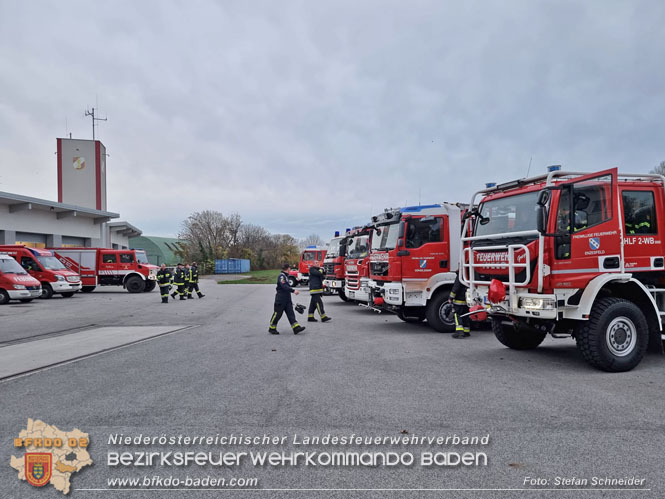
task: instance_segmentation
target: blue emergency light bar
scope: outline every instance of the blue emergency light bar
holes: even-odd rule
[[[548,174],[550,172],[556,171],[560,171],[561,169],[561,165],[551,165],[547,167]]]
[[[487,189],[494,187],[497,185],[495,182],[488,182],[490,183],[486,183],[485,185]]]

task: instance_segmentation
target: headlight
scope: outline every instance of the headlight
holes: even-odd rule
[[[522,308],[532,310],[551,310],[555,309],[556,303],[554,299],[550,298],[540,298],[522,297],[519,301],[519,307]]]
[[[400,292],[400,290],[395,288],[392,288],[389,290],[389,294],[399,294]]]
[[[64,281],[65,279],[65,277],[61,275],[56,275],[56,280],[59,281]]]
[[[14,289],[19,290],[25,290],[26,288],[26,286],[25,285],[15,284],[13,285]]]

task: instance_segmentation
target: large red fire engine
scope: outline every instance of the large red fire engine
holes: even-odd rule
[[[347,229],[347,235],[340,236],[340,232],[335,232],[335,237],[329,242],[327,252],[323,264],[323,268],[325,272],[324,287],[331,292],[336,292],[342,300],[347,301],[344,291],[344,264],[346,252],[346,240],[350,229]]]
[[[475,194],[465,225],[472,233],[464,238],[462,278],[469,287],[467,298],[469,305],[484,304],[489,307],[493,331],[500,342],[513,349],[529,349],[537,347],[549,333],[554,337],[573,337],[584,359],[594,367],[608,371],[628,371],[640,362],[648,346],[662,351],[662,317],[665,313],[665,241],[660,229],[665,227],[665,177],[651,174],[619,174],[616,168],[589,174],[559,171],[554,168],[547,174],[490,187]]]
[[[346,246],[344,292],[347,298],[354,301],[364,303],[368,303],[370,298],[369,288],[368,281],[369,283],[371,235],[373,231],[371,226],[366,226],[352,230],[349,235]]]
[[[454,317],[452,307],[448,302],[448,296],[458,270],[460,250],[461,211],[458,205],[445,203],[423,206],[416,206],[386,211],[372,218],[374,228],[371,241],[370,268],[370,279],[368,284],[373,305],[394,311],[401,319],[409,322],[427,320],[430,326],[441,332],[454,331]]]
[[[98,285],[102,286],[106,285],[123,286],[129,293],[150,292],[155,288],[158,267],[149,263],[144,250],[127,249],[123,250],[99,248],[50,248],[64,265],[81,276],[82,285],[82,292],[92,292]]]
[[[71,297],[81,289],[81,280],[78,274],[66,268],[54,255],[52,251],[27,247],[23,245],[5,245],[0,247],[0,252],[6,253],[13,257],[29,274],[40,282],[42,293],[41,298],[49,299],[55,294],[60,294],[66,298]]]
[[[294,288],[300,284],[307,284],[309,280],[309,268],[313,265],[322,266],[326,255],[326,248],[320,246],[312,245],[306,247],[301,253],[299,262],[297,272],[291,271],[289,275],[289,285]]]

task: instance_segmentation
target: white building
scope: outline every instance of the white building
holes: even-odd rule
[[[0,244],[24,244],[35,247],[59,247],[68,246],[103,247],[125,249],[129,247],[128,238],[140,236],[142,232],[127,222],[111,221],[121,216],[106,209],[106,155],[104,145],[99,141],[72,139],[57,139],[57,164],[58,202],[4,192],[0,192]]]

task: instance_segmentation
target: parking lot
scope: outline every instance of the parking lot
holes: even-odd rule
[[[433,331],[425,324],[407,324],[392,315],[374,313],[331,296],[324,299],[333,322],[308,324],[305,332],[295,337],[283,317],[276,337],[267,333],[274,291],[273,285],[218,285],[213,279],[204,279],[201,286],[206,298],[160,304],[158,292],[130,294],[117,288],[100,288],[90,294],[0,307],[0,364],[6,371],[0,384],[2,446],[11,454],[12,440],[32,417],[64,429],[78,428],[90,434],[90,453],[96,464],[72,476],[72,497],[249,497],[248,491],[133,490],[119,494],[108,489],[109,477],[143,475],[145,470],[108,466],[109,435],[215,434],[292,435],[431,436],[489,436],[489,444],[471,449],[487,453],[487,466],[311,467],[307,466],[261,467],[247,465],[217,469],[174,468],[168,473],[256,477],[264,497],[661,497],[665,479],[661,459],[665,444],[663,386],[665,382],[665,358],[651,354],[631,373],[609,374],[590,368],[579,355],[573,341],[547,339],[539,349],[523,352],[503,348],[489,331],[473,331],[470,339],[458,340]],[[646,480],[641,491],[554,485],[555,478],[638,477]],[[51,486],[41,492],[16,479],[16,472],[6,464],[0,468],[5,497],[59,497]],[[469,449],[417,446],[380,449],[414,452]],[[547,486],[525,483],[526,477],[548,479]],[[19,354],[30,358],[21,369],[16,360]],[[294,301],[308,304],[305,292]],[[319,445],[316,450],[341,450]]]

